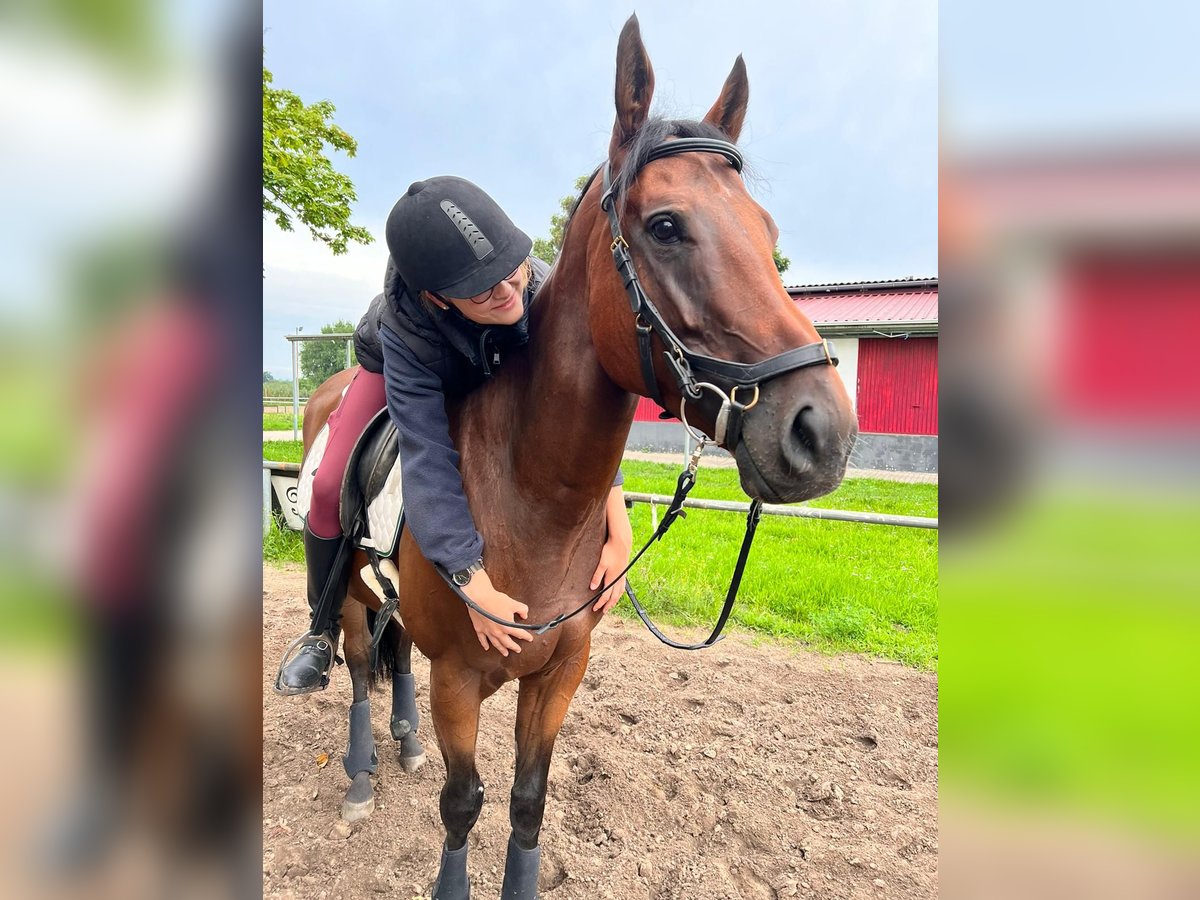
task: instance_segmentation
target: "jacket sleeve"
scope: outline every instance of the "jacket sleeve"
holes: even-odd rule
[[[435,373],[421,363],[399,337],[386,327],[380,328],[388,409],[398,433],[405,520],[424,556],[452,572],[465,568],[482,556],[483,540],[476,528],[466,500],[459,470],[459,456],[451,440],[441,380]]]

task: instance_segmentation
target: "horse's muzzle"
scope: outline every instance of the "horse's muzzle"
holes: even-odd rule
[[[857,422],[849,405],[823,391],[798,397],[791,392],[765,392],[761,409],[752,411],[743,427],[742,442],[735,453],[744,490],[751,496],[770,502],[798,502],[827,494],[840,484],[857,434]]]

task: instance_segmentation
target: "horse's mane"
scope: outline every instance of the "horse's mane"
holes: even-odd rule
[[[617,202],[623,205],[625,197],[640,171],[647,163],[653,150],[667,138],[676,137],[684,138],[695,137],[729,140],[729,136],[718,128],[706,122],[686,119],[669,119],[658,116],[651,116],[627,144],[627,152],[619,170],[613,177]],[[564,243],[583,199],[603,169],[603,162],[594,169],[571,206],[563,232]],[[531,329],[544,312],[544,305],[535,304],[531,312]],[[494,382],[502,380],[498,378],[489,380]]]
[[[728,134],[705,122],[688,119],[668,119],[652,115],[630,140],[624,161],[613,178],[618,203],[623,203],[643,166],[649,161],[650,153],[667,138],[714,138],[720,140],[729,140]],[[462,412],[470,406],[478,406],[481,410],[500,401],[520,405],[523,401],[524,386],[519,382],[513,382],[510,365],[507,377],[502,367],[497,378],[488,379],[480,388],[461,398],[455,405]],[[592,173],[571,206],[563,231],[564,243],[584,196],[605,167],[603,162]],[[536,323],[546,312],[545,301],[534,305],[530,313],[530,338],[535,334]],[[505,410],[502,416],[512,415],[511,410]],[[528,375],[528,367],[521,370]]]

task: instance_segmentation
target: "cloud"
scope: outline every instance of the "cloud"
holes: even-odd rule
[[[323,245],[301,232],[281,233],[271,221],[263,221],[263,366],[274,374],[290,376],[291,362],[289,345],[284,337],[300,327],[307,333],[318,332],[322,326],[341,320],[357,323],[373,298],[381,289],[387,254],[386,247],[379,243],[364,247],[356,246],[343,255],[335,256]]]
[[[651,6],[638,13],[657,77],[655,111],[691,117],[704,115],[738,53],[744,53],[751,80],[751,103],[742,145],[764,182],[751,186],[782,230],[781,249],[794,260],[789,279],[837,281],[936,273],[937,4],[865,0],[847,5],[806,1],[786,7],[749,0],[734,18],[715,0],[697,0],[682,17],[674,6]],[[571,192],[574,179],[602,160],[612,127],[616,39],[628,10],[533,0],[521,22],[490,10],[464,24],[440,6],[354,8],[333,20],[297,15],[291,6],[268,14],[268,60],[280,83],[308,98],[328,97],[338,104],[337,121],[359,140],[359,156],[344,162],[359,193],[356,218],[379,233],[389,208],[411,180],[435,174],[456,173],[483,185],[530,236],[546,235],[559,198]],[[263,237],[267,279],[287,288],[265,297],[290,331],[308,314],[317,325],[337,317],[318,315],[330,305],[362,311],[380,282],[387,253],[380,243],[337,259],[303,235],[279,235],[272,227]],[[423,41],[395,55],[395,34],[407,31],[453,36],[453,42]],[[313,41],[357,48],[352,60],[311,55]],[[457,73],[467,63],[472,71],[490,73],[486,81],[466,84]],[[266,330],[265,348],[279,340]]]

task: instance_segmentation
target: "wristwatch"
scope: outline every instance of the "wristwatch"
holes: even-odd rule
[[[483,559],[481,558],[466,568],[455,572],[451,576],[454,583],[460,587],[464,587],[468,585],[475,573],[484,569]]]

